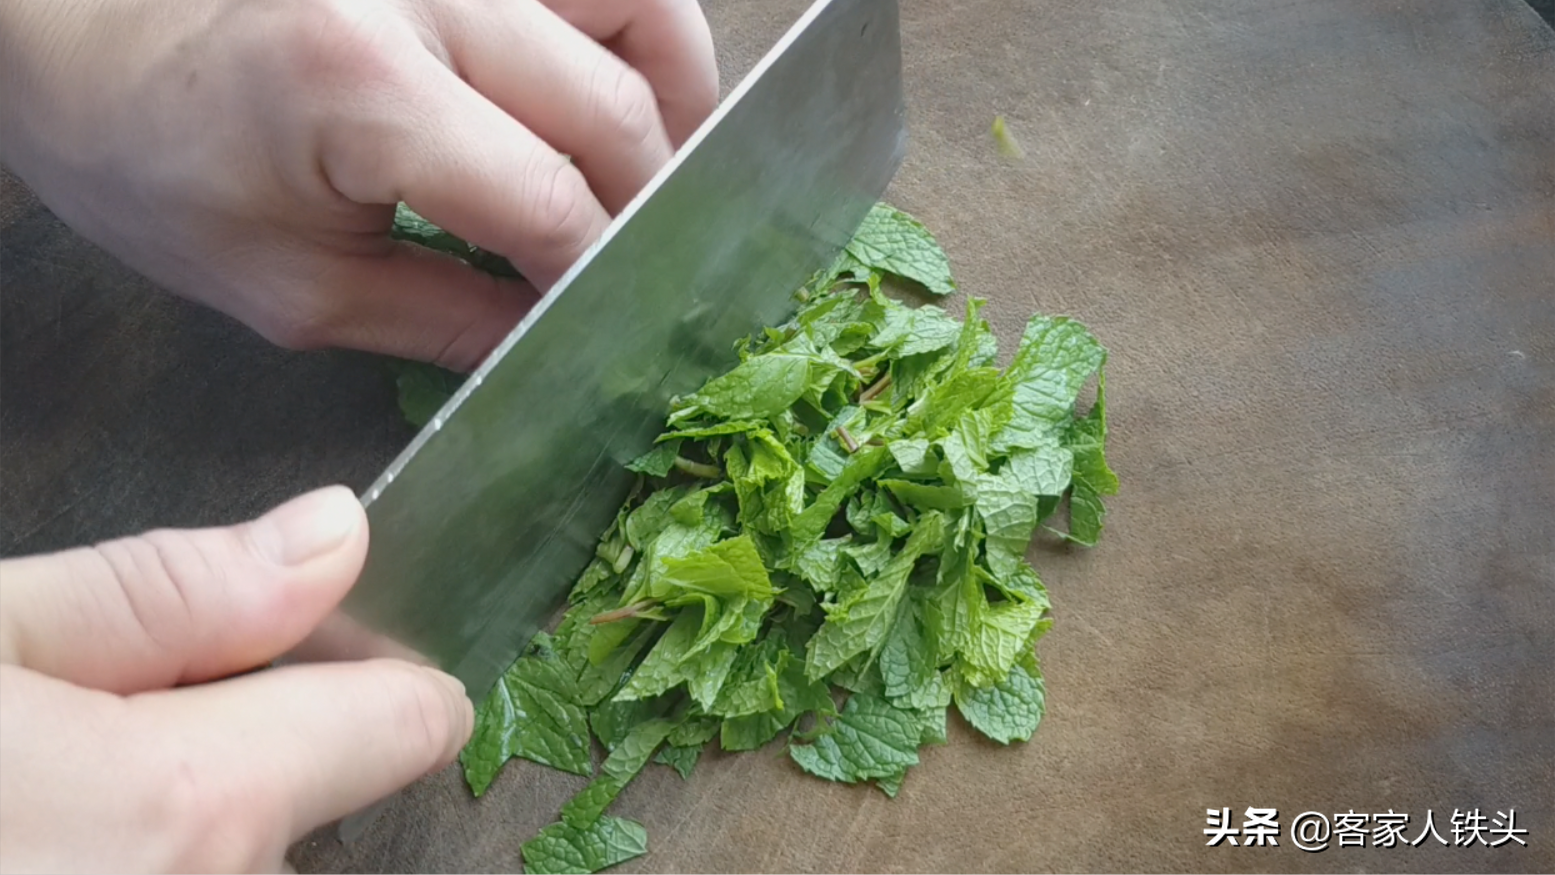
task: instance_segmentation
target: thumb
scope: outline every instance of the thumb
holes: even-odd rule
[[[123,694],[212,679],[252,669],[282,654],[305,637],[346,594],[362,568],[369,539],[364,511],[351,491],[337,485],[291,500],[256,520],[226,528],[154,531],[85,548],[0,562],[0,659],[76,684]]]

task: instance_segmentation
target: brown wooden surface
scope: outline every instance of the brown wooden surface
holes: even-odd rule
[[[903,18],[913,147],[890,197],[932,227],[1008,344],[1032,310],[1069,313],[1089,322],[1109,347],[1114,464],[1123,481],[1102,547],[1089,553],[1034,549],[1055,600],[1056,627],[1041,645],[1051,709],[1033,743],[1008,749],[980,742],[954,720],[949,745],[928,750],[897,799],[806,778],[776,752],[706,758],[688,783],[658,768],[628,788],[614,810],[647,823],[652,851],[625,869],[718,871],[1307,870],[1555,870],[1555,32],[1515,0],[1257,3],[1191,0],[1026,3],[906,0]],[[362,488],[407,438],[382,372],[360,355],[281,353],[215,314],[166,298],[79,241],[8,182],[1,239],[0,549],[13,556],[156,526],[233,522],[304,489],[336,480]],[[452,770],[419,784],[354,847],[319,833],[296,849],[302,870],[516,870],[518,845],[551,820],[579,781],[517,762],[475,803]],[[1443,831],[1454,809],[1515,810],[1530,847],[1293,849],[1204,848],[1205,808],[1279,807],[1282,827],[1303,810],[1411,813],[1410,839],[1429,808]],[[708,0],[730,86],[801,11],[805,0]],[[1027,154],[1024,162],[1001,161],[987,130],[1003,113]]]

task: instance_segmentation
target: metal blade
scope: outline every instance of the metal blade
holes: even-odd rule
[[[735,341],[792,315],[792,293],[836,256],[892,179],[906,148],[896,0],[819,0],[799,21],[594,246],[542,300],[364,495],[372,539],[364,573],[342,608],[360,632],[456,675],[478,702],[560,604],[622,503],[633,476],[622,466],[648,449],[662,427],[671,396],[690,392],[736,362]]]

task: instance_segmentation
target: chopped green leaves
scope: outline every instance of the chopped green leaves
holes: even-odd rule
[[[968,299],[960,320],[936,305],[907,306],[881,293],[886,276],[907,280],[941,296],[955,290],[947,258],[920,223],[883,203],[872,211],[847,249],[806,287],[794,318],[742,343],[739,365],[674,402],[661,437],[626,464],[639,482],[578,578],[555,634],[539,636],[477,710],[476,731],[461,757],[471,791],[480,796],[506,761],[517,756],[593,778],[524,849],[527,872],[598,871],[646,851],[643,825],[605,814],[619,794],[651,762],[689,778],[707,744],[745,752],[782,739],[793,762],[810,775],[846,783],[870,782],[894,798],[925,745],[945,744],[951,706],[978,732],[1003,744],[1030,739],[1043,715],[1045,688],[1033,648],[1051,625],[1049,596],[1025,554],[1039,528],[1086,547],[1096,542],[1118,480],[1106,461],[1105,350],[1084,325],[1064,317],[1032,316],[1007,368],[997,367],[998,345],[978,299]],[[406,416],[426,421],[458,385],[458,376],[407,365],[399,376]],[[402,210],[400,236],[470,260],[472,249]],[[1094,376],[1097,399],[1082,413],[1080,396]],[[596,772],[591,766],[591,739],[607,753]],[[1067,530],[1052,520],[1067,501]]]
[[[842,714],[811,744],[790,744],[790,755],[807,772],[829,780],[850,783],[872,778],[900,778],[906,768],[917,764],[921,732],[920,718],[912,712],[896,708],[883,699],[860,693],[850,697]]]
[[[648,846],[646,828],[636,821],[608,816],[601,817],[581,830],[560,821],[543,829],[538,835],[521,846],[526,872],[535,875],[555,873],[595,873],[646,853]]]
[[[1035,731],[1043,715],[1045,706],[1045,686],[1034,656],[1027,652],[1022,655],[1005,680],[988,687],[958,686],[955,692],[955,701],[958,710],[974,728],[994,741],[1005,743],[1028,740]]]
[[[586,774],[590,771],[587,716],[578,699],[576,678],[569,676],[566,663],[550,649],[550,638],[540,633],[528,652],[510,667],[477,710],[475,730],[460,757],[467,780],[476,796],[482,794],[505,762],[515,755],[577,774]]]
[[[845,250],[860,265],[917,282],[936,295],[948,295],[956,290],[948,259],[930,232],[918,221],[904,212],[883,203],[874,206]]]

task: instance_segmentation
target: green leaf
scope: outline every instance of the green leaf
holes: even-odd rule
[[[1068,444],[1074,456],[1073,488],[1070,497],[1070,524],[1067,538],[1084,546],[1095,546],[1101,535],[1105,513],[1102,496],[1116,494],[1119,487],[1118,479],[1105,460],[1105,446],[1107,431],[1105,407],[1105,373],[1098,370],[1098,387],[1096,400],[1088,415],[1074,422]]]
[[[886,537],[867,542],[854,541],[842,548],[842,553],[851,559],[865,579],[873,577],[882,570],[892,557],[892,539]]]
[[[599,775],[586,787],[565,804],[561,811],[561,821],[576,829],[584,829],[599,819],[605,810],[631,780],[645,767],[659,747],[677,724],[671,720],[659,719],[644,722],[633,728],[610,753],[602,764]]]
[[[766,427],[765,423],[752,420],[736,420],[703,426],[686,428],[665,433],[657,440],[662,441],[682,439],[704,439],[719,436],[744,433]]]
[[[915,692],[932,684],[939,675],[936,662],[937,646],[932,630],[923,623],[921,606],[915,599],[904,599],[901,603],[896,621],[888,632],[879,660],[885,695],[893,700],[909,697]]]
[[[1038,315],[1029,321],[1014,359],[1002,378],[1013,387],[1013,417],[994,440],[996,451],[1016,447],[1036,447],[1061,434],[1073,420],[1075,403],[1082,387],[1105,361],[1106,351],[1086,327],[1066,317],[1048,317]]]
[[[801,577],[819,593],[829,593],[837,591],[839,584],[839,562],[842,548],[851,542],[851,535],[837,538],[814,541],[794,549],[789,555],[785,568]]]
[[[869,342],[873,348],[891,352],[894,357],[900,357],[940,351],[953,346],[961,332],[961,324],[938,307],[931,305],[911,308],[892,301],[885,309],[881,327]]]
[[[779,676],[787,668],[789,653],[782,639],[777,634],[769,634],[754,646],[742,648],[736,657],[734,665],[709,713],[728,718],[739,717],[773,711],[781,711],[784,706],[779,685]]]
[[[664,717],[671,705],[671,696],[651,699],[625,701],[605,700],[590,710],[589,725],[607,752],[614,750],[636,726],[651,720]]]
[[[710,545],[683,557],[673,557],[665,559],[662,573],[648,587],[649,596],[672,605],[702,602],[699,596],[707,595],[726,598],[741,597],[770,600],[775,594],[765,567],[749,535],[742,535]]]
[[[615,702],[651,698],[662,694],[685,681],[687,676],[682,666],[687,662],[689,652],[702,627],[703,609],[698,605],[680,611],[633,673],[627,683],[614,698]]]
[[[646,699],[659,696],[684,683],[695,702],[703,708],[711,707],[737,656],[737,645],[719,640],[720,635],[743,635],[749,626],[747,613],[725,612],[726,622],[713,626],[704,636],[706,610],[702,604],[683,608],[614,698],[618,702]]]
[[[863,265],[919,283],[935,295],[953,294],[957,287],[951,275],[949,261],[931,233],[912,216],[881,202],[871,210],[846,248],[846,252]]]
[[[830,730],[810,744],[790,744],[790,755],[804,769],[814,775],[834,781],[851,783],[870,778],[887,778],[901,774],[903,768],[918,764],[919,739],[922,731],[918,717],[912,713],[894,707],[883,699],[856,693],[849,698],[841,714],[830,726]]]
[[[875,784],[887,797],[894,799],[898,794],[906,774],[907,769],[903,768],[894,774],[876,779]]]
[[[983,474],[978,477],[976,507],[986,532],[987,560],[992,573],[1001,577],[1013,574],[1029,546],[1039,520],[1039,503],[1042,496],[1061,496],[1069,486],[1073,456],[1070,450],[1053,443],[1037,449],[1015,449],[997,474]]]
[[[933,485],[909,481],[890,479],[885,479],[878,482],[903,503],[920,509],[956,510],[966,507],[969,503],[965,490],[958,486]]]
[[[938,460],[933,456],[929,440],[921,438],[895,440],[890,442],[888,448],[897,464],[905,474],[912,476],[934,476],[938,469]]]
[[[827,607],[827,620],[808,643],[806,673],[812,680],[822,678],[859,653],[878,651],[895,619],[897,608],[915,564],[922,555],[938,552],[944,539],[943,516],[931,511],[922,516],[901,550],[863,590]]]
[[[398,401],[402,414],[409,423],[417,428],[424,427],[439,411],[466,379],[464,375],[427,363],[406,360],[395,362]]]
[[[757,420],[775,416],[789,407],[803,395],[810,382],[810,360],[807,356],[771,353],[752,357],[724,375],[711,379],[689,402],[707,413],[727,419]]]
[[[655,757],[655,762],[670,766],[684,779],[689,779],[702,749],[702,744],[690,746],[667,746],[661,749]]]
[[[794,649],[794,643],[790,641],[790,659],[778,676],[778,688],[782,706],[781,710],[727,719],[722,722],[720,744],[725,751],[754,750],[768,743],[802,716],[809,713],[817,713],[828,716],[834,713],[834,706],[826,682],[809,680],[805,675],[802,651]]]
[[[460,756],[466,779],[476,797],[482,794],[509,758],[517,756],[577,774],[590,773],[588,716],[576,700],[576,681],[565,672],[565,664],[550,648],[550,637],[540,632],[531,646],[531,653],[514,662],[476,710],[476,725]]]
[[[921,730],[920,745],[933,745],[944,744],[948,741],[947,721],[948,701],[945,704],[920,710],[919,714]]]
[[[813,503],[794,519],[790,531],[793,541],[801,545],[820,538],[843,504],[862,482],[879,474],[888,462],[890,456],[884,447],[869,446],[852,455],[842,473],[816,497]]]
[[[391,238],[406,241],[456,257],[484,272],[501,277],[517,278],[521,275],[506,258],[473,245],[431,223],[412,210],[403,202],[397,205],[391,232]]]
[[[526,873],[533,875],[550,875],[554,873],[595,873],[642,855],[648,851],[646,828],[634,820],[605,816],[581,830],[560,822],[552,824],[521,846]]]
[[[758,749],[775,738],[800,715],[790,715],[786,712],[768,712],[736,718],[726,719],[721,726],[720,746],[726,751],[746,751]]]
[[[718,735],[721,723],[717,718],[705,715],[689,716],[678,725],[667,738],[668,745],[682,747],[699,747]]]
[[[623,527],[625,537],[635,550],[641,551],[675,521],[670,509],[687,493],[686,487],[671,487],[653,493],[640,505],[629,513]]]
[[[666,477],[673,466],[681,445],[681,439],[676,439],[661,443],[658,443],[648,451],[627,464],[628,470],[656,477]]]
[[[978,600],[971,606],[972,635],[961,653],[957,664],[965,678],[974,685],[984,685],[1001,681],[1006,677],[1042,620],[1047,608],[1045,604],[1026,602],[1002,602],[990,606],[980,584],[974,598]]]
[[[1029,740],[1039,725],[1045,706],[1045,686],[1036,658],[1028,649],[1003,681],[988,687],[978,687],[967,684],[956,684],[955,701],[958,710],[975,729],[991,739],[1004,744]]]
[[[958,373],[933,388],[909,407],[907,424],[908,432],[936,435],[955,425],[965,412],[983,404],[995,390],[1000,380],[1000,372],[994,368],[973,368]]]

